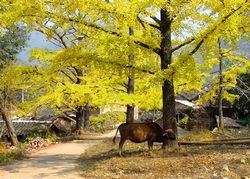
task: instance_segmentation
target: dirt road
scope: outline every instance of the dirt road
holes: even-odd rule
[[[29,158],[21,161],[17,161],[13,164],[8,165],[6,166],[0,167],[0,179],[75,179],[82,178],[79,173],[79,171],[77,168],[77,160],[80,156],[82,154],[89,148],[106,138],[113,137],[116,131],[116,129],[108,133],[98,136],[83,137],[81,140],[75,140],[65,143],[58,144],[37,152],[29,157]],[[185,135],[186,133],[179,129],[179,135]]]
[[[77,160],[82,153],[87,149],[96,144],[102,140],[102,138],[114,136],[115,130],[114,130],[106,134],[99,136],[93,137],[94,140],[77,140],[52,146],[46,149],[39,151],[31,156],[27,159],[21,161],[17,161],[16,163],[1,167],[0,168],[0,178],[3,179],[76,179],[81,178],[77,169]]]

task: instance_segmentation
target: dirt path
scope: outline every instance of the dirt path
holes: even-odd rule
[[[81,178],[77,169],[77,160],[82,153],[87,149],[101,141],[103,137],[104,138],[114,136],[115,130],[98,137],[92,137],[98,140],[75,140],[70,142],[64,143],[59,144],[40,151],[32,155],[27,159],[21,161],[17,161],[16,163],[2,167],[0,167],[0,178],[3,179],[74,179]]]
[[[65,143],[58,144],[37,152],[29,157],[29,158],[21,161],[17,161],[16,163],[5,166],[0,167],[0,179],[75,179],[82,178],[79,173],[77,169],[77,160],[81,154],[85,152],[89,148],[106,138],[113,137],[116,131],[114,130],[108,133],[98,136],[83,137],[81,140],[75,140]],[[185,135],[186,133],[179,129],[179,135]]]

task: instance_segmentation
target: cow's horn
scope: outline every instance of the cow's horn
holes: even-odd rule
[[[173,129],[167,129],[166,132],[174,132]]]

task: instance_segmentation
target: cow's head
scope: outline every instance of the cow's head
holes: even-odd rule
[[[166,131],[165,129],[163,136],[170,140],[176,140],[176,136],[173,130],[171,129],[167,129]]]

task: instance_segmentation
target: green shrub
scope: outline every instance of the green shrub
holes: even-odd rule
[[[0,165],[2,165],[10,163],[12,161],[24,158],[25,157],[25,153],[23,148],[21,147],[20,147],[16,149],[10,149],[12,150],[5,148],[4,149],[2,145],[0,148]]]
[[[91,116],[90,119],[90,129],[97,131],[104,131],[104,130],[112,128],[114,125],[123,122],[125,122],[126,116],[124,112],[106,112],[108,113],[101,114],[97,116]]]
[[[48,139],[49,141],[53,142],[57,140],[58,140],[58,138],[50,133],[49,128],[44,125],[40,125],[40,126],[33,128],[30,132],[25,138],[20,140],[20,142],[24,143],[28,143],[29,142],[33,139],[37,137],[40,137],[44,139]]]

